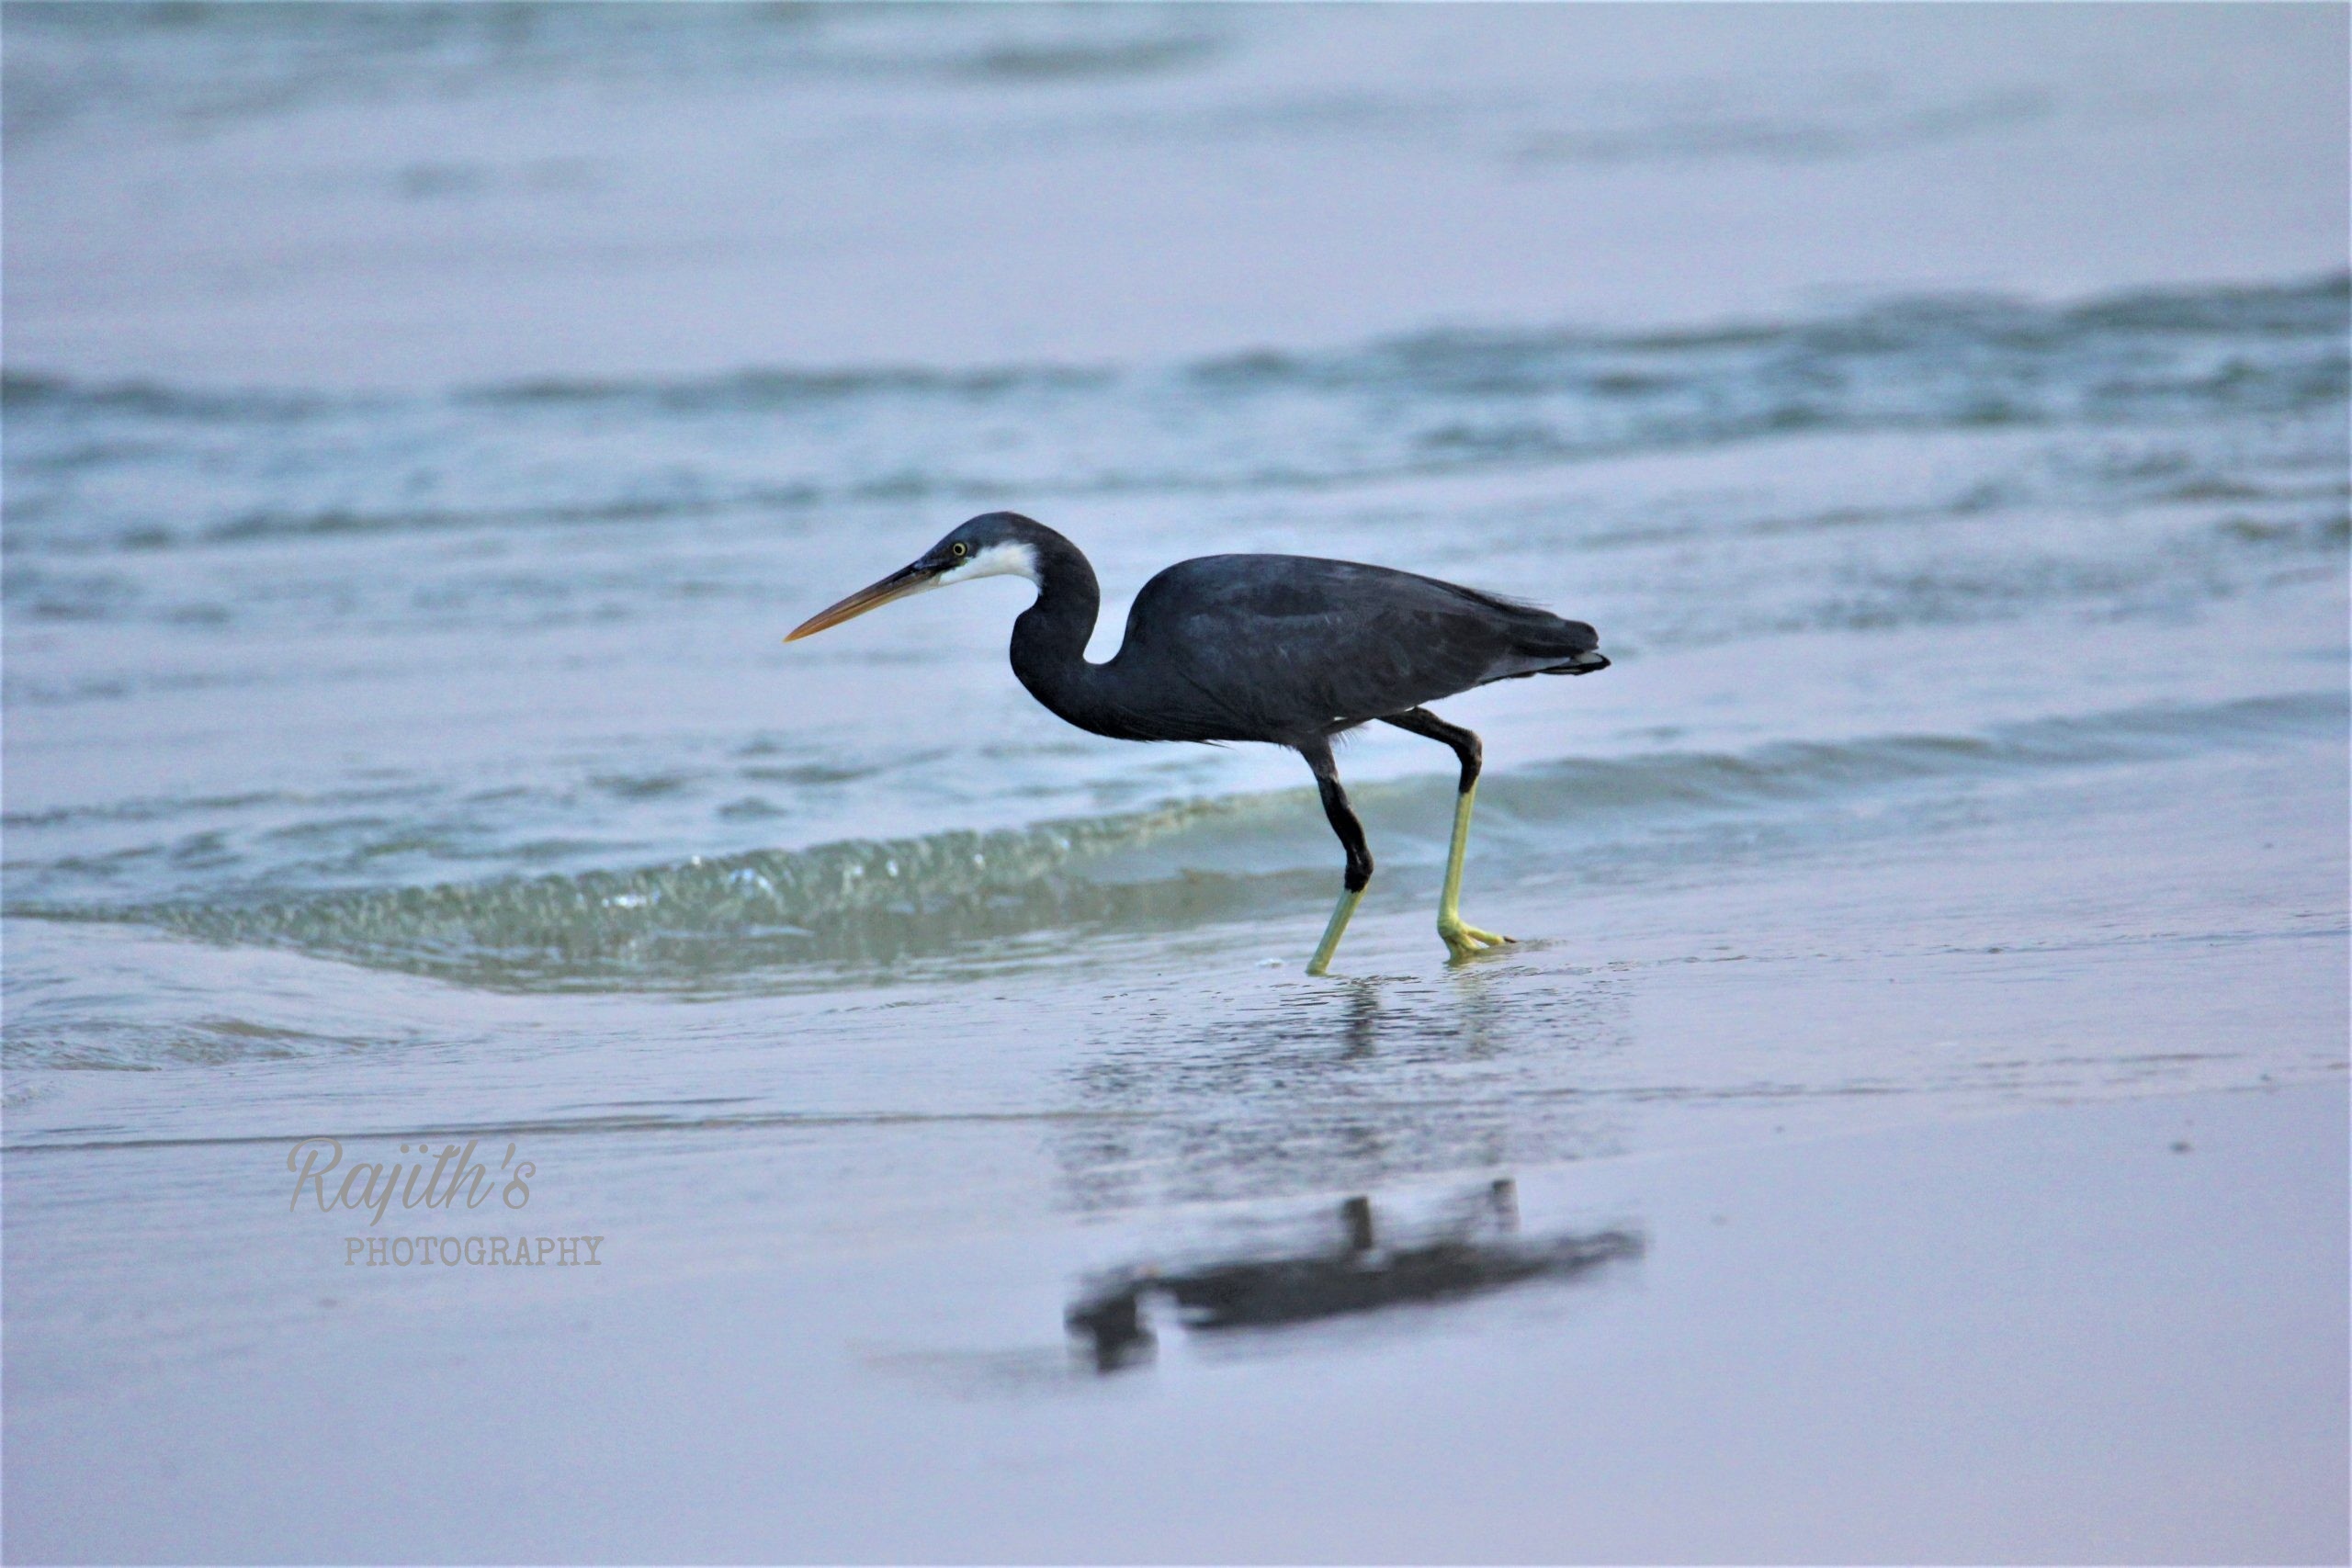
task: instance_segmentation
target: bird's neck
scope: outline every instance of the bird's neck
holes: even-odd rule
[[[1038,597],[1015,621],[1011,641],[1011,662],[1016,677],[1039,703],[1069,724],[1097,733],[1116,737],[1122,734],[1107,686],[1106,667],[1090,663],[1084,654],[1098,618],[1101,600],[1098,580],[1083,554],[1065,538],[1041,527],[1035,541]]]

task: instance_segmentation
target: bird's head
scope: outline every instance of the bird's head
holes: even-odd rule
[[[994,575],[1019,575],[1037,583],[1039,577],[1038,540],[1047,533],[1041,525],[1016,513],[998,512],[977,516],[956,527],[913,562],[826,608],[789,633],[786,643],[822,631],[894,601],[952,583]]]

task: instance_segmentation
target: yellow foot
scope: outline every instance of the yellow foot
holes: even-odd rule
[[[1450,921],[1440,920],[1438,931],[1454,959],[1470,957],[1484,950],[1512,944],[1513,939],[1465,924],[1457,919]]]

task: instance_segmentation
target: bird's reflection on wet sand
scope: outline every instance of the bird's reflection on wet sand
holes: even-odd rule
[[[1573,976],[1549,985],[1497,986],[1492,976],[1451,973],[1434,981],[1368,976],[1310,992],[1284,990],[1220,1007],[1128,1019],[1068,1077],[1073,1115],[1049,1134],[1070,1206],[1101,1214],[1174,1203],[1337,1196],[1430,1178],[1452,1178],[1613,1153],[1620,1143],[1613,1111],[1587,1090],[1631,1044],[1625,988],[1617,976]]]
[[[1370,1198],[1353,1195],[1338,1206],[1339,1235],[1334,1244],[1306,1252],[1235,1258],[1170,1271],[1138,1265],[1093,1280],[1067,1311],[1065,1321],[1078,1348],[1103,1374],[1145,1363],[1157,1350],[1151,1318],[1154,1303],[1164,1303],[1187,1330],[1210,1332],[1279,1328],[1396,1307],[1460,1301],[1539,1280],[1565,1280],[1642,1254],[1644,1239],[1627,1228],[1531,1238],[1519,1235],[1515,1183],[1503,1178],[1489,1184],[1475,1210],[1446,1232],[1398,1244],[1384,1244]]]

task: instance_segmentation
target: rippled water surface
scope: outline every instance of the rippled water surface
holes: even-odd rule
[[[1510,685],[1464,700],[1494,735],[1479,885],[1687,875],[1735,842],[1829,853],[1860,811],[2057,784],[2099,769],[2331,742],[2345,721],[2331,648],[2345,562],[2346,285],[2342,280],[2122,296],[2052,308],[1981,300],[1902,301],[1804,321],[1625,338],[1555,330],[1404,337],[1339,354],[1079,371],[752,373],[714,381],[459,389],[440,396],[223,393],[18,374],[8,383],[9,908],[47,921],[121,922],[502,988],[680,991],[856,987],[1045,956],[1128,932],[1234,930],[1308,911],[1333,852],[1295,759],[1103,742],[1060,727],[1009,680],[1000,644],[1020,589],[991,584],[785,649],[776,634],[835,591],[881,573],[967,511],[1017,500],[1084,541],[1114,586],[1098,654],[1115,643],[1119,597],[1184,545],[1328,550],[1510,588],[1598,622],[1621,666],[1605,681]],[[1399,879],[1431,856],[1447,817],[1441,760],[1394,736],[1349,758]]]

